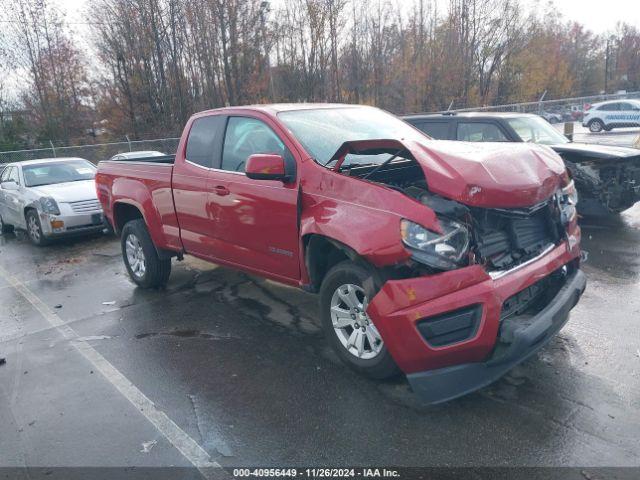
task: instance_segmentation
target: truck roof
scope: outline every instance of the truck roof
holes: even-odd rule
[[[363,105],[351,104],[327,103],[281,103],[277,104],[257,104],[241,106],[231,106],[208,110],[198,113],[204,113],[230,111],[245,110],[261,111],[266,113],[275,114],[286,111],[323,109],[342,108],[354,108],[363,107]]]

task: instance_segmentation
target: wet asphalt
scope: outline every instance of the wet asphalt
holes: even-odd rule
[[[316,296],[190,258],[175,265],[166,291],[139,290],[127,279],[116,238],[102,236],[58,243],[45,248],[36,248],[20,235],[0,235],[0,354],[8,360],[0,369],[0,466],[190,466],[190,462],[172,442],[122,392],[81,353],[88,345],[205,451],[212,461],[224,466],[369,466],[640,466],[640,204],[617,218],[583,224],[583,246],[590,254],[584,268],[590,282],[582,300],[572,312],[569,323],[545,349],[489,388],[437,407],[421,406],[403,378],[385,383],[362,378],[343,366],[329,349],[319,330]],[[53,329],[51,322],[62,322],[66,326]]]

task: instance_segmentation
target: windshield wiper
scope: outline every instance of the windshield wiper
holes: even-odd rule
[[[396,158],[400,156],[400,154],[404,152],[405,149],[399,149],[397,153],[392,156],[384,162],[378,166],[361,178],[363,180],[365,180],[378,171],[387,165]]]

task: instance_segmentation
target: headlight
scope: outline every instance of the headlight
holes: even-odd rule
[[[54,199],[50,197],[42,197],[39,201],[43,212],[50,214],[59,215],[60,211],[58,205]]]
[[[561,213],[561,220],[563,224],[567,224],[573,220],[577,213],[576,206],[578,202],[578,195],[573,179],[567,186],[558,191],[557,195],[558,206]]]
[[[419,262],[439,269],[448,270],[457,268],[462,262],[469,248],[469,232],[465,226],[456,222],[446,219],[438,218],[443,234],[431,231],[418,224],[405,219],[401,220],[401,236],[404,243],[411,251],[413,258]]]

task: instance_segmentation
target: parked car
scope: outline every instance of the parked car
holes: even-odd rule
[[[57,158],[36,160],[7,164],[0,175],[0,227],[4,233],[16,228],[26,230],[31,241],[38,246],[45,245],[51,238],[100,232],[104,229],[103,213],[96,194],[94,180],[97,168],[86,160],[79,158]]]
[[[545,119],[548,123],[553,124],[555,124],[560,123],[564,121],[562,114],[543,111],[542,111],[537,114],[542,118]]]
[[[603,102],[593,104],[589,109],[585,111],[582,121],[582,125],[594,133],[600,132],[604,130],[609,131],[615,128],[636,127],[640,127],[640,100],[616,100]]]
[[[110,158],[113,160],[135,160],[140,158],[159,157],[166,157],[166,154],[158,151],[133,151],[131,152],[127,152],[119,153]]]
[[[574,180],[580,197],[577,210],[583,215],[600,216],[618,213],[632,207],[640,198],[640,149],[571,142],[557,130],[535,115],[515,113],[483,113],[469,113],[414,115],[404,117],[405,120],[435,139],[481,142],[522,142],[535,143],[549,146],[562,157]]]
[[[141,159],[135,162],[109,161],[100,162],[95,184],[106,216],[120,234],[124,263],[133,282],[143,288],[163,286],[170,276],[172,257],[194,256],[318,293],[323,327],[328,340],[342,360],[358,371],[379,379],[404,371],[414,390],[432,404],[454,398],[487,385],[545,345],[565,323],[586,286],[585,277],[580,270],[580,230],[575,209],[575,189],[558,154],[538,145],[481,145],[433,141],[398,118],[373,107],[311,104],[226,108],[194,114],[184,129],[173,166]]]

